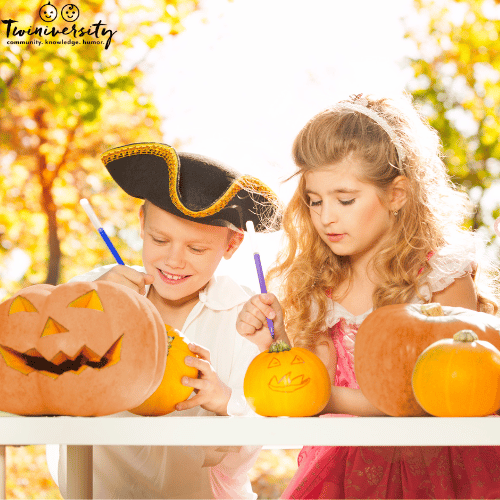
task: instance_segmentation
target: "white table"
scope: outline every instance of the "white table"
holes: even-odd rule
[[[73,498],[92,498],[92,445],[269,445],[286,447],[308,445],[364,446],[433,446],[437,445],[464,446],[500,445],[500,417],[461,418],[408,417],[404,418],[382,417],[292,418],[206,417],[159,418],[151,417],[94,417],[28,417],[8,416],[0,419],[0,444],[5,445],[29,445],[68,444],[68,494]],[[0,494],[5,492],[5,468],[2,466],[3,482],[0,486]],[[0,468],[5,458],[0,456]]]

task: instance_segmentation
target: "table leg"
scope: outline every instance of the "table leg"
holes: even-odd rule
[[[92,446],[67,445],[67,492],[68,498],[75,499],[93,499],[93,474],[92,469],[93,461]]]
[[[0,499],[5,500],[6,498],[6,445],[0,445]]]

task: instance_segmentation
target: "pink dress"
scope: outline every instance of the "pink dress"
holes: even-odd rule
[[[281,498],[303,499],[307,498],[322,499],[357,498],[397,499],[410,498],[415,499],[444,498],[500,498],[500,447],[486,446],[471,447],[463,446],[446,447],[442,446],[422,447],[338,447],[305,446],[298,456],[298,469]],[[337,303],[332,302],[326,323],[337,351],[338,361],[334,385],[358,389],[354,369],[354,350],[355,336],[360,324],[371,311],[355,317]],[[434,292],[444,289],[457,278],[472,270],[472,260],[468,257],[458,264],[455,255],[451,261],[438,253],[428,261],[433,267],[426,290],[420,290],[427,299]],[[351,417],[353,415],[324,415],[323,417]]]

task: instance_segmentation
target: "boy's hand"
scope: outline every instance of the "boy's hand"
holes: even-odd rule
[[[227,406],[232,392],[231,388],[222,382],[213,368],[210,362],[210,351],[196,344],[190,343],[187,347],[199,357],[186,356],[185,363],[189,366],[193,366],[199,370],[199,377],[195,379],[184,376],[182,379],[182,384],[194,388],[196,395],[189,399],[176,405],[176,410],[184,410],[199,406],[206,410],[211,411],[219,415],[227,415]]]
[[[145,295],[145,286],[153,283],[154,277],[151,275],[140,272],[130,267],[122,265],[117,265],[97,279],[98,280],[108,281],[124,285],[136,291],[141,295]]]
[[[238,315],[236,326],[238,333],[258,346],[261,352],[267,350],[273,341],[268,327],[266,317],[273,321],[275,334],[274,341],[281,340],[290,345],[290,342],[286,334],[284,325],[282,309],[275,295],[271,293],[254,295],[249,301],[247,301]]]

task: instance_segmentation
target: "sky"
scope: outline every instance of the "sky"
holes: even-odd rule
[[[295,171],[290,152],[294,137],[306,122],[318,112],[339,100],[358,93],[392,95],[400,93],[411,78],[411,71],[404,63],[404,56],[412,50],[404,38],[404,27],[400,18],[410,13],[410,0],[353,0],[349,1],[327,0],[206,0],[201,2],[201,8],[183,22],[187,30],[175,37],[169,37],[147,60],[149,76],[147,84],[164,119],[164,142],[177,146],[179,150],[206,155],[224,162],[242,172],[257,176],[272,188],[285,203],[289,200],[295,186],[293,181],[282,183]],[[258,285],[250,246],[247,240],[230,261],[221,265],[219,274],[228,274],[258,290]],[[265,269],[273,262],[280,243],[279,234],[257,235],[257,243]]]

